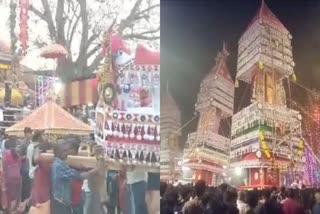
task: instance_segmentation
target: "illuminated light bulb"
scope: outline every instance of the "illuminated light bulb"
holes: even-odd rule
[[[54,90],[55,94],[59,94],[62,88],[62,83],[59,81],[55,83],[54,86]]]
[[[239,88],[239,82],[236,78],[235,83],[235,88]]]
[[[236,167],[235,170],[236,175],[239,176],[242,174],[242,169],[240,167]]]

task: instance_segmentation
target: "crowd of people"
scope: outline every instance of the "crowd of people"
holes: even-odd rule
[[[278,189],[275,187],[271,189],[240,191],[226,184],[222,184],[217,187],[208,187],[204,181],[200,180],[193,185],[180,185],[174,186],[161,181],[160,188],[161,203],[160,213],[163,214],[320,214],[320,189],[306,188],[303,185],[301,189],[295,188],[288,188],[282,187]]]
[[[130,213],[138,214],[159,213],[160,194],[159,189],[160,180],[159,175],[145,172],[132,172],[107,170],[107,167],[103,157],[104,149],[95,143],[83,143],[79,137],[72,135],[68,135],[54,143],[50,143],[46,136],[44,131],[40,130],[33,131],[27,127],[24,130],[24,138],[20,139],[10,136],[5,136],[2,141],[1,150],[0,190],[1,204],[1,209],[3,213],[56,214],[132,214]],[[97,158],[97,164],[95,168],[87,168],[81,165],[75,167],[67,161],[68,155],[77,155],[80,149],[86,147],[90,152],[91,156]],[[40,154],[54,152],[54,157],[50,158]]]

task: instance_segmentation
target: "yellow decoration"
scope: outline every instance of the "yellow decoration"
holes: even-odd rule
[[[264,152],[267,158],[270,159],[271,158],[271,154],[270,154],[269,150],[265,150]]]
[[[301,140],[299,142],[299,150],[297,154],[300,158],[301,157],[303,156],[304,146],[304,142],[305,141]]]
[[[258,64],[259,69],[262,70],[264,69],[264,65],[262,61],[260,60]]]
[[[268,147],[265,141],[261,141],[261,145],[263,150],[268,150]]]
[[[260,133],[260,139],[261,141],[265,141],[265,137],[263,132],[261,130]]]
[[[235,88],[239,88],[239,82],[236,78],[235,83]]]
[[[299,147],[302,151],[304,148],[304,141],[300,140],[299,145]]]
[[[4,64],[0,64],[0,69],[3,70],[10,70],[11,69],[11,65]]]
[[[293,71],[292,75],[292,79],[295,83],[297,80],[297,78],[295,73]]]
[[[12,89],[11,92],[11,104],[15,105],[16,106],[22,106],[23,104],[24,99],[23,96],[18,89]],[[3,88],[1,89],[0,90],[0,102],[4,103],[5,93],[5,89]]]
[[[264,151],[264,153],[268,159],[271,158],[271,155],[267,144],[265,140],[265,136],[263,131],[260,131],[260,134],[261,146]]]

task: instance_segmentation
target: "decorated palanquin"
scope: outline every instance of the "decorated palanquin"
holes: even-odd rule
[[[160,52],[152,51],[139,44],[138,44],[133,52],[118,35],[113,34],[105,37],[105,62],[101,71],[97,73],[99,97],[96,112],[96,127],[95,132],[97,141],[104,146],[109,157],[158,163],[160,154]]]
[[[189,134],[184,152],[184,159],[188,161],[184,164],[193,170],[193,180],[195,181],[200,179],[205,180],[207,184],[215,185],[223,181],[224,172],[229,162],[229,151],[230,139],[219,134],[219,128],[221,119],[232,116],[233,112],[234,88],[234,83],[230,76],[226,63],[227,56],[229,55],[224,44],[223,51],[219,52],[216,58],[216,64],[202,82],[200,88],[196,105],[196,110],[200,115],[197,131],[193,133]]]
[[[301,116],[298,112],[291,109],[286,106],[286,98],[283,81],[288,79],[290,75],[295,79],[295,75],[293,70],[294,64],[292,56],[291,36],[288,31],[271,11],[266,4],[262,1],[261,7],[249,26],[239,41],[236,88],[240,80],[253,85],[251,105],[250,105],[233,115],[231,135],[232,135],[230,156],[231,168],[239,172],[234,178],[238,181],[239,186],[251,188],[256,187],[261,188],[270,186],[288,185],[298,176],[302,169],[304,157],[304,143],[301,137]],[[283,176],[288,174],[292,176]]]
[[[24,136],[24,127],[29,127],[33,130],[44,130],[47,135],[54,141],[63,136],[70,134],[81,136],[87,136],[93,132],[92,128],[78,119],[74,117],[60,106],[53,101],[54,100],[49,100],[43,105],[32,111],[32,113],[22,120],[10,127],[5,130],[8,135],[19,136]]]

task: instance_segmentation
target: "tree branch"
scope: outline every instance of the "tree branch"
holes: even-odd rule
[[[142,0],[137,0],[135,4],[127,18],[121,21],[118,28],[118,33],[121,34],[122,34],[122,33],[127,26],[135,20],[135,15],[136,17],[137,11],[138,11],[141,4]]]
[[[91,64],[88,66],[87,70],[91,73],[100,65],[103,59],[103,55],[102,54],[98,54]]]
[[[89,25],[87,9],[87,2],[82,0],[78,0],[78,2],[80,5],[80,14],[82,22],[82,32],[80,46],[78,59],[76,61],[77,64],[82,64],[82,66],[86,66],[87,62],[86,56],[88,45],[88,37]]]
[[[87,58],[89,58],[93,55],[99,50],[101,49],[101,44],[97,44],[94,48],[87,53]]]
[[[140,34],[132,34],[128,35],[124,35],[123,38],[126,39],[130,39],[134,38],[144,40],[156,40],[160,39],[160,36],[147,36]]]
[[[125,35],[123,35],[121,36],[125,39],[134,38],[144,40],[155,40],[160,39],[160,36],[146,36],[146,34],[150,34],[159,32],[160,28],[160,25],[159,27],[153,30],[151,30],[139,33],[133,33]]]
[[[65,47],[66,42],[65,35],[65,29],[64,31],[65,25],[65,20],[63,16],[64,12],[64,1],[66,0],[57,0],[57,7],[55,20],[56,22],[57,31],[57,35],[56,42],[59,44],[63,45]]]
[[[31,11],[32,12],[41,19],[45,21],[46,21],[46,19],[45,15],[31,5],[30,4],[29,11]]]
[[[71,18],[69,18],[69,14],[68,13],[64,14],[66,15],[67,18],[68,16],[69,23],[66,35],[65,36],[68,43],[68,41],[70,37],[70,33],[72,32],[70,32],[73,28],[72,26],[71,28],[73,21],[74,23],[74,19],[76,19],[76,23],[75,23],[77,26],[77,19],[79,19],[79,15],[77,13],[79,5],[78,4],[76,8],[75,9],[73,2],[73,1],[68,0],[68,2],[72,4],[72,7],[71,7],[73,14]]]
[[[50,35],[51,39],[54,40],[56,39],[56,35],[57,36],[55,27],[52,16],[52,11],[51,13],[50,7],[48,1],[49,0],[41,0],[44,10],[44,14],[45,18],[44,20],[47,22]]]
[[[138,14],[138,15],[141,14],[148,12],[153,9],[161,6],[159,5],[161,4],[155,4],[157,5],[153,5],[143,10],[141,10]]]
[[[88,42],[88,46],[87,49],[91,43],[99,37],[99,34],[97,33],[93,34],[92,34],[90,38],[89,37],[87,44]]]
[[[77,18],[71,30],[70,35],[68,39],[68,43],[71,44],[73,39],[73,37],[75,33],[75,31],[77,27],[81,17],[79,16],[81,15],[77,16]]]

